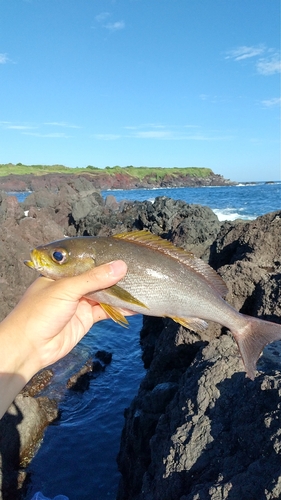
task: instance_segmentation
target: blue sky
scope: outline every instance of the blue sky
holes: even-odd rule
[[[63,164],[71,167],[93,165],[99,167],[121,165],[176,167],[190,166],[207,167],[233,180],[280,180],[280,23],[279,0],[0,0],[0,163],[49,164]]]

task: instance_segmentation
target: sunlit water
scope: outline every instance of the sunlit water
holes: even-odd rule
[[[62,493],[72,500],[98,500],[115,499],[119,477],[116,462],[116,458],[119,448],[121,432],[124,423],[123,412],[135,395],[144,371],[141,360],[139,337],[142,321],[140,315],[130,318],[130,329],[120,327],[109,320],[96,325],[68,358],[69,371],[65,374],[65,363],[57,364],[55,380],[49,393],[61,399],[60,405],[61,417],[56,423],[47,427],[41,447],[29,466],[30,481],[25,500],[30,500],[36,491],[40,491],[50,498]],[[148,190],[112,191],[102,192],[104,197],[112,193],[118,201],[125,200],[138,201],[153,200],[159,195],[208,206],[215,212],[220,220],[253,219],[265,213],[281,209],[281,183],[261,184],[218,187],[158,189]],[[62,398],[65,380],[98,349],[103,349],[113,353],[112,363],[92,381],[87,391],[81,393],[70,391]],[[20,201],[26,197],[27,193],[17,194]],[[274,352],[271,348],[269,355]]]
[[[216,214],[221,221],[239,219],[250,220],[269,212],[277,210],[281,208],[281,182],[277,182],[272,184],[261,183],[248,185],[244,184],[240,184],[236,186],[210,187],[189,187],[165,189],[167,188],[150,190],[136,189],[128,191],[115,190],[102,192],[104,197],[109,194],[113,194],[119,202],[124,199],[134,201],[141,201],[148,200],[152,201],[159,196],[166,196],[176,200],[179,199],[191,204],[200,204],[210,207]]]

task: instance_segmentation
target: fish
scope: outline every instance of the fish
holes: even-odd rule
[[[114,286],[85,295],[86,297],[99,303],[109,317],[123,326],[128,325],[123,309],[136,313],[151,316],[170,318],[185,327],[197,332],[207,328],[209,320],[215,322],[230,330],[238,346],[244,365],[246,374],[251,380],[255,378],[256,364],[263,349],[267,344],[281,339],[281,324],[267,321],[240,313],[225,300],[228,290],[224,281],[214,269],[192,253],[177,247],[168,241],[147,231],[134,231],[106,237],[91,237],[91,236],[67,238],[36,247],[31,251],[30,260],[23,261],[27,266],[38,271],[41,275],[55,280],[65,277],[78,275],[94,267],[119,259],[125,261],[128,267],[127,274]]]

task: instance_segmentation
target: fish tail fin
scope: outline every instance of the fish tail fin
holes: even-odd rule
[[[245,326],[235,332],[232,332],[240,351],[247,375],[252,380],[255,378],[256,364],[263,349],[267,344],[281,339],[281,324],[270,322],[244,315],[242,315],[247,322]]]

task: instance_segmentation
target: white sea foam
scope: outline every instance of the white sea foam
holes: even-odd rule
[[[254,216],[250,216],[246,214],[244,214],[238,213],[235,209],[229,208],[225,208],[227,209],[213,209],[213,211],[217,216],[220,222],[221,221],[227,221],[225,220],[233,221],[238,219],[247,220],[254,220],[255,218]]]
[[[256,183],[252,183],[248,182],[249,183],[240,183],[234,186],[235,187],[244,187],[253,186],[257,186],[261,184],[259,183],[260,184]]]

